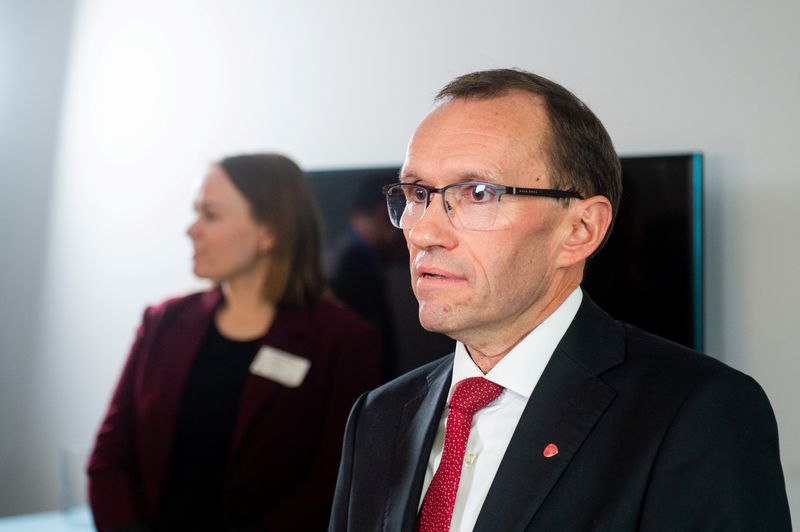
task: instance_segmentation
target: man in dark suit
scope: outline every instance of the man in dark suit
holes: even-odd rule
[[[397,245],[402,238],[391,225],[386,215],[385,201],[381,194],[381,186],[397,177],[397,169],[378,171],[365,176],[360,185],[350,214],[348,226],[335,242],[326,257],[326,269],[332,291],[352,310],[375,325],[381,333],[383,349],[381,376],[383,383],[398,375],[394,319],[387,289],[385,265],[388,260],[393,260],[392,253],[396,255]]]
[[[769,402],[757,382],[715,360],[612,319],[579,289],[586,262],[606,241],[622,193],[619,162],[607,132],[591,111],[565,88],[541,77],[514,69],[471,73],[450,82],[436,98],[440,103],[421,124],[410,141],[399,184],[385,188],[391,220],[404,231],[409,250],[412,282],[423,327],[457,339],[455,353],[413,371],[359,398],[349,418],[330,531],[528,530],[559,531],[791,530],[791,525],[779,455],[776,423]]]

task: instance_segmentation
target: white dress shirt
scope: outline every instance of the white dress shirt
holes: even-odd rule
[[[529,398],[552,354],[574,318],[582,300],[582,291],[577,287],[556,311],[524,338],[485,375],[473,361],[466,348],[460,341],[456,345],[452,378],[447,402],[448,404],[455,384],[464,379],[472,377],[483,377],[506,388],[498,398],[474,415],[465,454],[450,530],[461,532],[472,531],[496,473]],[[448,410],[445,406],[427,465],[420,505],[440,461],[444,442]]]

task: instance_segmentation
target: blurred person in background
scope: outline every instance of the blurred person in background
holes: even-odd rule
[[[355,202],[351,210],[347,228],[334,243],[326,262],[331,289],[348,307],[377,326],[381,332],[383,343],[382,381],[387,381],[398,375],[395,321],[389,297],[386,271],[387,263],[393,260],[405,263],[408,255],[396,252],[401,248],[402,237],[392,225],[387,214],[385,198],[381,192],[381,185],[397,179],[397,170],[388,169],[368,174],[362,181],[355,196]]]
[[[321,270],[318,216],[305,173],[289,158],[273,154],[231,156],[210,167],[195,204],[197,218],[187,231],[194,247],[193,273],[216,283],[212,290],[172,299],[147,309],[100,429],[88,466],[90,503],[97,529],[117,531],[152,530],[324,530],[327,526],[345,422],[351,406],[359,394],[379,383],[380,336],[374,327],[331,301]]]

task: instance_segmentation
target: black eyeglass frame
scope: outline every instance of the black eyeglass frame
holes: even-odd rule
[[[420,188],[425,190],[427,194],[425,201],[426,210],[431,203],[431,194],[440,194],[444,196],[445,191],[450,188],[457,187],[462,187],[466,185],[481,185],[495,189],[497,192],[497,202],[505,193],[514,196],[538,196],[546,198],[567,199],[571,198],[580,199],[584,199],[580,193],[573,190],[561,190],[553,188],[536,188],[514,187],[507,185],[500,185],[496,183],[488,183],[484,181],[460,181],[455,183],[451,183],[440,188],[430,187],[416,183],[391,183],[380,188],[381,192],[384,196],[388,196],[391,189],[397,186],[411,186]]]
[[[467,182],[458,182],[452,183],[440,188],[430,187],[415,183],[394,183],[383,186],[381,191],[384,196],[387,196],[390,190],[396,186],[413,186],[426,190],[427,194],[426,203],[426,208],[429,206],[431,193],[438,193],[443,195],[447,189],[458,186],[472,185],[476,186],[481,185],[493,188],[498,192],[498,202],[503,194],[546,197],[560,199],[566,199],[571,198],[580,199],[584,199],[582,195],[576,191],[568,190],[516,187],[486,182],[472,181]]]
[[[383,186],[381,190],[383,195],[387,197],[392,188],[399,186],[412,186],[426,191],[425,211],[429,207],[432,193],[438,193],[444,197],[445,192],[451,188],[459,186],[483,186],[493,188],[497,193],[497,202],[499,202],[504,194],[525,196],[544,197],[559,199],[585,199],[579,192],[572,190],[565,190],[536,188],[516,187],[488,182],[476,181],[467,181],[465,182],[457,182],[451,183],[440,188],[431,187],[415,183],[394,183]],[[445,210],[449,211],[447,205],[445,205]]]

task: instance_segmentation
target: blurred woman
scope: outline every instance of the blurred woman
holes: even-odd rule
[[[329,300],[320,265],[320,238],[315,206],[305,174],[292,161],[278,154],[233,156],[211,166],[196,201],[197,218],[187,231],[194,248],[194,274],[215,281],[215,289],[174,299],[147,309],[98,435],[88,467],[90,502],[98,530],[326,530],[339,459],[342,433],[350,407],[360,393],[379,383],[380,339],[377,332],[359,318]]]

